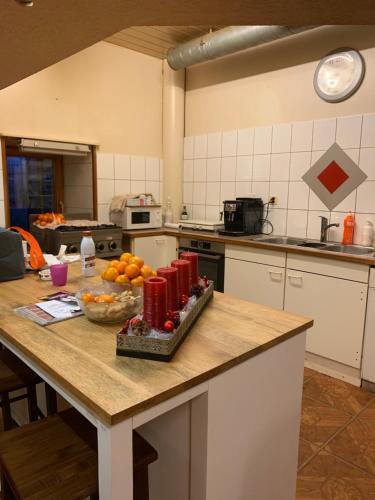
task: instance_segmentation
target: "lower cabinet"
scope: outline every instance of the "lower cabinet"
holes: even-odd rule
[[[286,276],[284,309],[289,312],[309,317],[314,319],[314,326],[308,331],[307,338],[306,351],[319,355],[356,368],[360,368],[365,317],[366,313],[367,283],[358,282],[295,270],[287,269]]]
[[[161,235],[160,236],[138,237],[133,239],[131,245],[131,252],[143,258],[145,263],[149,265],[154,269],[155,269],[169,265],[172,260],[176,259],[177,255],[177,239],[171,236]]]
[[[284,288],[285,278],[285,269],[283,268],[228,258],[225,258],[225,275],[224,292],[241,299],[247,300],[279,309],[283,309]]]

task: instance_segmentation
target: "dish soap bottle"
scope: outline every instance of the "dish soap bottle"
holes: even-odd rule
[[[345,245],[349,245],[353,244],[355,222],[355,220],[354,216],[351,211],[350,211],[348,215],[345,217],[344,221],[344,225],[343,238],[342,243]]]
[[[91,231],[83,231],[83,237],[81,241],[80,249],[82,268],[82,276],[87,277],[91,277],[96,275],[95,266],[95,244],[93,240]]]
[[[165,216],[165,222],[168,223],[172,223],[173,221],[172,202],[170,197],[168,197],[167,200]]]
[[[373,245],[374,237],[374,228],[373,223],[369,220],[367,220],[362,228],[361,243],[361,245],[366,246],[371,246]]]
[[[181,214],[180,219],[183,220],[188,220],[188,213],[185,205],[184,204]]]

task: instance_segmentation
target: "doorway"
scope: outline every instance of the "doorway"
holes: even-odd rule
[[[17,149],[10,146],[6,146],[6,162],[8,198],[9,221],[11,226],[19,226],[29,231],[29,215],[49,212],[62,212],[64,196],[64,184],[62,156],[39,153],[31,153],[21,152]]]

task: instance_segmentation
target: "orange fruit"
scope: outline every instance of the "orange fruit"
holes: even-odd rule
[[[120,264],[120,261],[118,260],[112,260],[109,265],[109,267],[113,267],[117,268],[118,264]]]
[[[95,298],[95,302],[100,303],[111,303],[115,300],[114,299],[112,295],[102,294]]]
[[[130,282],[129,278],[124,274],[120,274],[116,279],[115,282],[119,284],[129,284]]]
[[[127,252],[126,252],[121,255],[120,260],[122,262],[129,262],[129,260],[134,256],[131,253]]]
[[[140,270],[138,266],[135,264],[130,264],[126,267],[125,271],[126,275],[131,279],[135,278],[140,274]]]
[[[119,274],[116,268],[112,267],[110,267],[103,273],[102,277],[104,280],[111,281],[115,281]]]
[[[144,264],[144,260],[137,256],[133,256],[129,261],[129,264],[134,264],[138,266],[140,268],[142,268]]]
[[[144,265],[141,269],[141,274],[143,278],[147,278],[152,276],[153,275],[153,271],[151,267],[147,265]]]
[[[152,276],[157,276],[157,272],[156,271],[152,271]]]
[[[95,300],[94,296],[90,293],[86,293],[82,295],[82,300],[85,302],[91,302],[95,301]]]
[[[144,278],[141,276],[139,276],[131,280],[131,284],[135,286],[139,286],[140,287],[144,285]]]
[[[127,263],[125,262],[120,262],[117,266],[117,270],[120,275],[123,275],[125,272],[126,266],[127,268]]]

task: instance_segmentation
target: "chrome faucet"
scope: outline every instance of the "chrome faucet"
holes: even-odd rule
[[[319,216],[321,219],[321,226],[320,241],[323,242],[327,242],[327,232],[330,227],[339,227],[339,224],[337,223],[328,224],[328,220],[327,218],[323,216]]]

